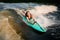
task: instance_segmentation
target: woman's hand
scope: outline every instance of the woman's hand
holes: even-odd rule
[[[34,24],[38,22],[34,21]]]
[[[24,12],[26,11],[22,10],[23,13],[26,13]]]

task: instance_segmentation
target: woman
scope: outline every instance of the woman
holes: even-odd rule
[[[24,16],[26,17],[28,21],[29,22],[35,24],[36,23],[31,13],[28,11],[26,13],[23,11],[22,11]],[[24,15],[24,14],[25,14],[26,15]]]

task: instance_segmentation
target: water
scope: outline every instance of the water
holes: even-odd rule
[[[60,25],[60,14],[59,15],[60,11],[58,10],[59,8],[57,6],[54,6],[54,5],[44,5],[44,4],[36,4],[36,3],[0,3],[1,6],[1,10],[7,8],[31,9],[29,10],[35,16],[35,19],[37,22],[40,23],[41,26],[43,26],[43,27],[48,27],[49,28],[46,33],[41,33],[31,28],[25,24],[24,22],[21,22],[21,19],[18,18],[14,21],[20,24],[19,28],[21,26],[22,31],[25,39],[25,40],[45,40],[46,39],[46,40],[55,40],[55,39],[58,39],[59,37],[55,35],[59,35],[59,31],[58,30],[60,26],[59,25]],[[14,10],[12,16],[16,18],[19,15],[16,13],[14,14]],[[18,33],[21,31],[19,30],[19,32],[18,31],[15,27],[14,29],[17,30]],[[36,20],[36,17],[38,18],[38,21]],[[56,32],[58,33],[56,34]],[[13,24],[11,23],[13,25],[14,23]],[[13,16],[14,15],[14,16]],[[58,28],[58,29],[57,28]],[[57,38],[56,38],[57,37]]]

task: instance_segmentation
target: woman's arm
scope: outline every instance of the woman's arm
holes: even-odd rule
[[[19,12],[24,16],[25,16],[25,11],[24,10],[20,10],[17,8],[16,7],[16,11]]]
[[[25,11],[23,9],[21,13],[23,13],[21,14],[25,16]]]
[[[34,19],[34,25],[36,22],[33,16],[32,17],[33,21]]]
[[[27,17],[28,22],[29,20],[29,18]]]
[[[20,10],[21,13],[24,17],[25,15],[25,11],[24,10]]]

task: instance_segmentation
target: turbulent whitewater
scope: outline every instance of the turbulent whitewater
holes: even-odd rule
[[[47,28],[47,27],[55,24],[54,20],[52,19],[50,19],[43,15],[46,15],[52,13],[54,14],[54,12],[57,12],[57,7],[52,5],[42,5],[40,6],[36,6],[32,7],[35,9],[30,8],[32,9],[28,9],[25,11],[30,11],[34,18],[37,23],[41,26]],[[21,13],[22,10],[17,9],[17,13],[19,14]],[[50,17],[49,15],[48,17]],[[16,10],[16,9],[15,8],[15,10]],[[52,20],[53,20],[53,21],[52,22]],[[19,12],[20,12],[20,13],[19,13]]]
[[[0,9],[1,11],[0,11],[0,40],[23,40],[23,39],[26,39],[26,40],[37,40],[38,39],[38,40],[45,40],[46,39],[46,40],[51,40],[49,38],[50,38],[53,40],[52,38],[55,38],[56,39],[55,37],[57,36],[60,37],[59,35],[60,35],[59,33],[60,31],[59,30],[60,30],[60,10],[58,10],[59,8],[56,6],[54,5],[37,4],[37,3],[0,3]],[[4,10],[4,9],[14,9],[17,8],[21,10],[22,9],[22,10],[29,10],[35,18],[35,21],[37,21],[40,25],[44,27],[53,27],[53,29],[49,31],[49,30],[47,30],[47,32],[46,33],[44,33],[44,35],[40,34],[39,32],[36,31],[36,30],[34,30],[25,24],[21,19],[21,17],[18,16],[20,15],[20,11],[19,14],[16,11],[13,11],[13,10]],[[22,37],[22,34],[23,34],[23,37]],[[54,32],[55,32],[55,35]],[[48,29],[48,28],[47,28]]]

